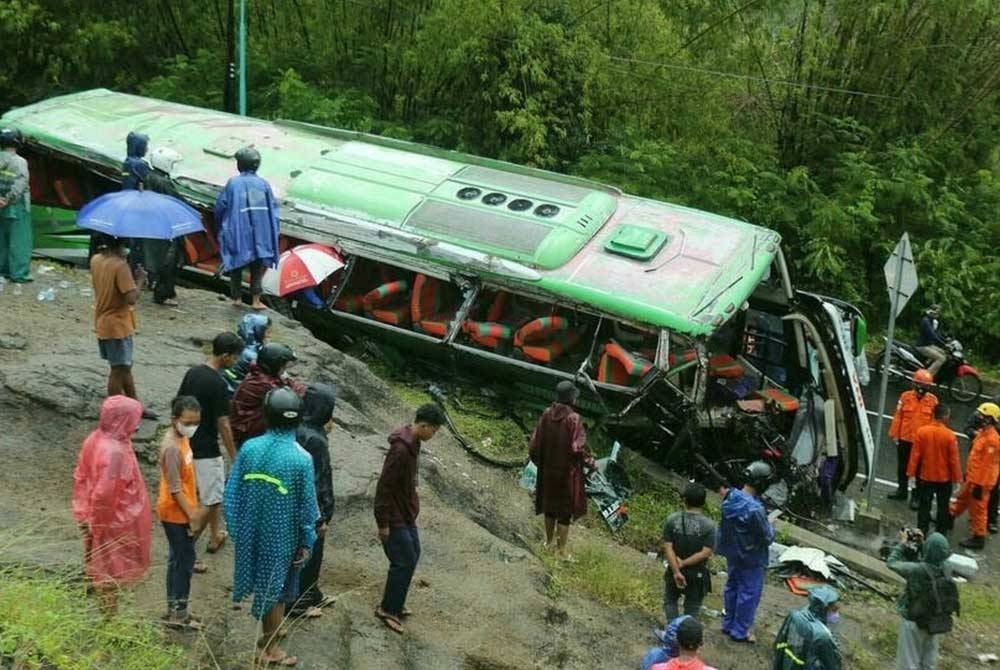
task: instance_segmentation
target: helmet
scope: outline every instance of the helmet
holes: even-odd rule
[[[257,365],[266,372],[272,375],[278,375],[284,366],[298,359],[290,348],[285,345],[276,343],[267,343],[259,350],[257,358]]]
[[[261,161],[261,157],[258,151],[251,147],[245,147],[238,150],[235,155],[237,163],[237,167],[240,172],[256,172],[260,165]]]
[[[912,381],[916,384],[924,384],[928,385],[933,384],[933,377],[927,369],[918,369],[913,373]]]
[[[152,167],[169,175],[177,163],[183,160],[182,156],[173,149],[166,147],[157,147],[151,152],[150,161]]]
[[[940,313],[941,309],[941,305],[936,303],[931,305],[925,310],[928,314],[932,314],[936,315]]]
[[[987,402],[979,405],[977,409],[977,412],[984,416],[991,418],[995,422],[1000,421],[1000,406],[992,402]]]
[[[23,143],[23,137],[21,133],[17,128],[8,127],[0,130],[0,148],[8,148],[12,147],[17,148],[21,147]]]
[[[269,391],[264,400],[264,416],[267,426],[272,429],[290,429],[295,428],[301,423],[303,402],[299,395],[289,388],[279,387]]]
[[[756,490],[761,491],[767,487],[773,477],[774,473],[772,466],[765,462],[759,460],[750,463],[743,471],[743,479],[744,483],[753,486]]]

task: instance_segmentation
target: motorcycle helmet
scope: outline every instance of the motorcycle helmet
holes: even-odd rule
[[[274,376],[279,375],[282,370],[287,364],[297,360],[293,351],[285,345],[276,343],[268,343],[263,346],[258,353],[257,364],[263,371]]]
[[[986,402],[981,404],[977,408],[977,412],[982,415],[991,419],[995,423],[1000,422],[1000,406],[992,402]]]
[[[927,369],[919,369],[914,372],[912,379],[913,383],[919,385],[933,385],[933,377]]]
[[[264,399],[264,416],[267,426],[272,429],[284,430],[296,428],[302,422],[302,414],[303,402],[299,395],[289,388],[281,387],[270,390]]]
[[[150,159],[150,163],[153,168],[170,175],[175,165],[184,159],[179,153],[168,147],[157,147],[151,152]]]
[[[8,127],[0,130],[0,148],[4,149],[13,147],[16,148],[20,148],[23,144],[23,137],[21,133],[17,128]]]
[[[761,492],[765,490],[771,482],[774,476],[774,470],[771,465],[763,461],[759,460],[748,464],[743,472],[743,482],[753,487],[757,492]]]
[[[251,147],[245,147],[238,150],[235,155],[237,166],[239,172],[256,172],[261,164],[261,157],[258,151]]]

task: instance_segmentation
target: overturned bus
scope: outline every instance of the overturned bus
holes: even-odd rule
[[[502,379],[506,390],[551,390],[560,379],[575,380],[583,391],[581,404],[629,446],[657,454],[672,466],[722,470],[761,456],[773,460],[792,489],[804,482],[829,494],[871,470],[872,440],[856,366],[865,337],[863,317],[849,304],[794,289],[776,232],[694,209],[627,195],[612,187],[564,175],[391,139],[291,121],[265,121],[104,90],[93,90],[51,99],[6,113],[1,123],[18,127],[26,138],[38,251],[65,259],[85,258],[86,236],[72,226],[72,213],[93,197],[118,188],[127,132],[148,133],[152,147],[169,147],[183,157],[171,176],[184,198],[202,212],[207,233],[184,238],[188,270],[212,275],[220,267],[211,209],[217,194],[235,170],[233,154],[243,146],[257,147],[263,158],[260,170],[281,201],[282,245],[307,241],[336,246],[348,260],[346,268],[320,287],[329,308],[311,316],[313,327],[359,332]]]

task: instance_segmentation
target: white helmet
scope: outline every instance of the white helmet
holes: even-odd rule
[[[184,159],[179,153],[168,147],[158,147],[153,149],[150,155],[150,162],[152,167],[169,175],[177,163]]]

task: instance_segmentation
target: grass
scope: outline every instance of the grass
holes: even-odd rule
[[[607,606],[619,609],[636,609],[653,616],[658,616],[661,607],[662,593],[662,572],[656,564],[650,564],[648,568],[636,570],[634,566],[624,564],[620,557],[605,549],[592,545],[580,545],[575,543],[575,563],[568,563],[539,547],[537,552],[550,575],[547,591],[550,596],[556,599],[568,591],[585,595]]]
[[[0,573],[0,666],[31,670],[92,670],[98,668],[113,668],[117,670],[172,670],[190,667],[185,650],[163,640],[162,631],[149,622],[126,614],[107,622],[102,620],[82,583],[20,569],[10,569]]]

